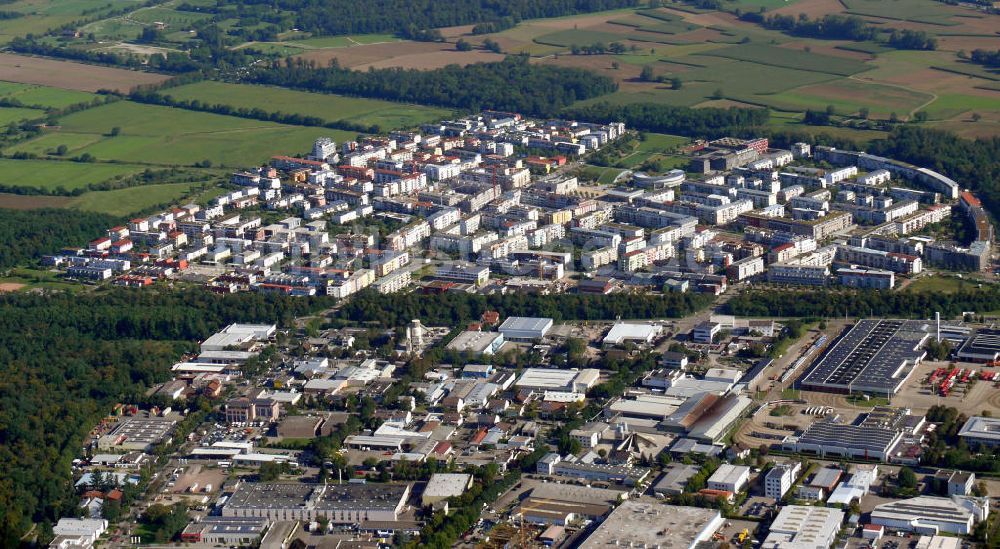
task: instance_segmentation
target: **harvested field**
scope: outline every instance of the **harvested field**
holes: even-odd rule
[[[102,89],[111,89],[126,92],[138,85],[159,83],[170,77],[165,75],[98,66],[4,53],[0,53],[0,80],[33,84],[38,84],[68,89],[92,92]]]
[[[324,67],[333,59],[337,59],[341,66],[354,68],[382,61],[394,59],[401,56],[448,51],[455,51],[453,45],[445,43],[413,42],[412,41],[374,44],[345,48],[331,48],[312,50],[303,53],[299,58],[315,61]]]
[[[27,286],[23,283],[14,283],[6,282],[4,283],[0,283],[0,293],[6,293],[15,292]]]
[[[389,59],[353,66],[358,70],[366,70],[371,67],[377,69],[382,68],[399,67],[407,69],[429,70],[441,68],[451,64],[466,65],[476,63],[502,61],[506,55],[483,51],[477,51],[461,52],[453,50],[449,51],[430,52],[407,55],[402,55]]]
[[[7,193],[0,193],[0,208],[23,210],[52,207],[50,208],[60,208],[68,206],[74,198],[63,196],[22,195]]]

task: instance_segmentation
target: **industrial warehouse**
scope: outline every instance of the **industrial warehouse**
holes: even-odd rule
[[[890,397],[898,392],[912,372],[927,353],[921,348],[931,335],[932,324],[922,321],[892,320],[860,320],[828,349],[801,380],[801,389],[850,394],[856,392],[882,395]]]
[[[323,518],[334,524],[360,523],[370,521],[397,521],[410,494],[410,486],[406,484],[353,484],[333,485],[277,483],[241,483],[222,509],[222,515],[226,517],[262,517],[274,520],[300,520],[313,521]]]

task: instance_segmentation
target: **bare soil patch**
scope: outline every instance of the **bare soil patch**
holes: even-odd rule
[[[49,207],[54,208],[61,208],[69,205],[73,198],[62,196],[51,196],[23,195],[7,193],[0,193],[0,208],[23,210]]]
[[[500,61],[504,59],[505,55],[482,51],[475,51],[463,52],[461,51],[442,51],[430,52],[399,56],[391,58],[355,66],[356,70],[365,70],[370,67],[379,68],[399,67],[407,69],[429,70],[441,68],[451,64],[466,65],[475,63]]]
[[[26,284],[20,283],[0,283],[0,293],[7,293],[14,292],[18,291],[26,286]]]
[[[341,66],[353,68],[396,58],[401,56],[448,51],[454,51],[454,45],[445,43],[437,43],[404,41],[400,42],[382,43],[358,46],[347,48],[327,48],[308,51],[298,57],[318,62],[321,66],[325,66],[333,59],[337,59]]]
[[[0,80],[23,83],[44,85],[81,91],[94,92],[101,89],[110,89],[126,92],[138,85],[153,84],[167,80],[168,76],[159,74],[83,64],[79,63],[5,53],[0,53]]]

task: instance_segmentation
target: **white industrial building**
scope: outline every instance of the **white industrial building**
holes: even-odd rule
[[[662,331],[662,326],[655,324],[619,322],[614,324],[603,340],[604,346],[611,346],[620,345],[627,342],[631,342],[641,344],[650,344]]]
[[[506,341],[527,342],[543,339],[553,325],[553,320],[549,318],[521,317],[509,317],[500,325],[499,329]]]
[[[725,523],[718,510],[681,506],[667,505],[629,500],[618,507],[579,545],[579,549],[600,549],[610,547],[670,547],[674,549],[692,549],[700,543],[708,541]]]
[[[596,369],[570,370],[563,370],[536,368],[526,368],[519,379],[515,382],[515,386],[524,389],[530,389],[544,391],[579,392],[584,393],[598,382],[600,372]]]
[[[741,492],[748,482],[751,470],[749,466],[735,465],[724,463],[711,475],[707,481],[707,488],[714,490],[728,491],[734,494]]]
[[[844,512],[838,509],[822,507],[790,505],[783,507],[771,524],[769,534],[762,544],[761,549],[827,549],[833,544],[844,519]]]
[[[472,476],[469,474],[451,473],[434,473],[428,481],[421,498],[422,505],[429,505],[453,497],[461,496],[472,485]]]
[[[971,533],[975,523],[986,518],[989,511],[989,499],[954,496],[950,498],[933,496],[919,496],[903,500],[896,500],[876,506],[871,513],[871,523],[884,526],[889,529],[931,535],[942,533],[965,535]]]
[[[491,355],[499,351],[504,343],[504,334],[495,332],[467,331],[463,331],[456,336],[452,341],[448,343],[447,349],[463,352],[467,352],[478,355]]]
[[[1000,445],[1000,419],[977,416],[969,418],[959,431],[958,436],[966,441],[969,445],[980,444],[991,447]]]

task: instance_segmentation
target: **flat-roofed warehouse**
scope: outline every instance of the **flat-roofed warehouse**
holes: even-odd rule
[[[683,506],[665,505],[659,502],[651,503],[628,500],[613,511],[578,548],[581,549],[601,549],[609,547],[640,547],[668,549],[693,549],[699,542],[708,541],[723,525],[724,521],[718,510]]]
[[[621,500],[628,498],[628,492],[617,490],[553,483],[549,483],[534,487],[528,497],[521,501],[518,512],[528,522],[539,524],[554,524],[563,525],[578,519],[587,519],[594,520],[603,516]]]
[[[364,521],[397,521],[410,494],[410,484],[350,484],[332,485],[289,483],[241,483],[223,507],[222,516],[231,517],[262,517],[274,520],[293,520],[314,521],[323,516],[332,523],[345,524],[350,523],[355,524]]]
[[[960,496],[945,497],[927,496],[919,496],[903,500],[895,500],[875,506],[871,513],[871,523],[884,526],[889,529],[927,534],[947,533],[959,535],[967,535],[971,532],[975,523],[985,519],[989,504],[968,497]]]
[[[470,474],[454,473],[436,473],[432,475],[427,484],[422,495],[422,505],[428,505],[453,497],[461,496],[472,484],[472,477]]]
[[[796,452],[811,452],[821,457],[832,455],[857,458],[886,460],[892,450],[903,437],[904,431],[868,425],[856,425],[836,423],[828,421],[821,421],[811,425],[797,438],[790,438],[784,445]]]
[[[769,533],[762,545],[762,549],[827,549],[833,544],[844,520],[844,512],[838,509],[819,507],[790,505],[782,508],[770,526]]]
[[[1000,330],[990,329],[980,329],[973,335],[965,340],[959,348],[956,355],[959,359],[974,362],[985,362],[994,361],[1000,359]]]
[[[504,343],[504,337],[502,333],[492,332],[470,331],[463,331],[456,336],[452,341],[447,344],[447,349],[463,352],[469,352],[478,355],[491,355],[499,351]]]
[[[549,318],[523,317],[508,317],[500,326],[498,330],[507,341],[533,341],[544,338],[553,325],[553,320]]]
[[[619,345],[628,342],[642,343],[649,344],[662,332],[662,326],[657,324],[639,323],[617,322],[612,327],[603,340],[603,345]]]
[[[537,368],[526,368],[519,379],[514,383],[517,387],[525,389],[571,392],[580,392],[584,393],[591,387],[597,383],[600,374],[599,370],[594,369],[572,370],[564,370]]]
[[[924,321],[892,320],[869,320],[860,321],[845,332],[800,379],[799,384],[802,389],[847,394],[857,392],[891,396],[897,393],[926,354],[922,347],[931,334],[932,326]]]

